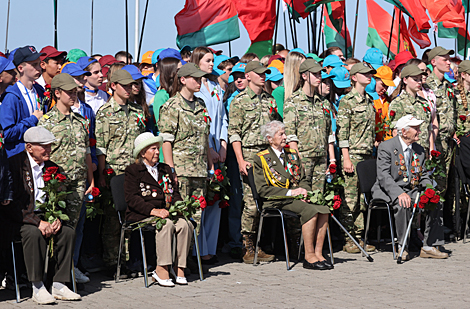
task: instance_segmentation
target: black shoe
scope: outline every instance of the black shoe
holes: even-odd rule
[[[311,263],[306,260],[304,260],[303,265],[303,267],[307,269],[320,270],[325,270],[330,269],[323,264],[324,263],[319,261],[312,263]]]
[[[208,260],[204,259],[201,258],[201,263],[204,265],[213,265],[217,263],[218,261],[218,259],[216,255],[213,256],[209,259]]]
[[[229,254],[231,258],[237,260],[241,260],[243,256],[243,252],[242,248],[238,247],[234,248],[232,248]]]
[[[332,263],[327,262],[327,260],[322,260],[324,261],[320,261],[328,268],[326,269],[334,269],[334,265],[330,264]]]

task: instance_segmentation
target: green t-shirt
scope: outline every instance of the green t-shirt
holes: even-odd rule
[[[165,102],[169,100],[169,96],[168,92],[164,89],[161,89],[156,92],[152,108],[153,108],[155,119],[155,123],[158,124],[159,119],[159,115],[161,106],[163,106]],[[160,151],[159,158],[160,162],[164,162],[164,158],[161,146],[159,150]],[[157,131],[159,134],[159,130],[157,126]]]
[[[283,114],[284,98],[285,89],[284,86],[280,86],[273,90],[273,91],[271,95],[273,96],[276,102],[278,110],[278,114],[283,118]]]

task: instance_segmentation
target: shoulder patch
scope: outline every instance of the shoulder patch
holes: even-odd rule
[[[49,115],[45,114],[44,113],[43,118],[47,120],[48,119],[50,118]]]
[[[284,148],[284,150],[289,152],[292,153],[296,153],[296,150],[291,148]]]
[[[265,155],[269,153],[269,150],[267,149],[263,151],[257,153],[258,157],[259,155],[260,157]]]

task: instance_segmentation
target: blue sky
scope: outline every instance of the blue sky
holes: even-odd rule
[[[54,37],[53,0],[11,0],[8,46],[10,50],[20,46],[29,45],[34,45],[38,50],[47,45],[53,45]],[[93,53],[114,54],[118,51],[125,49],[125,0],[94,0],[94,34]],[[69,50],[73,48],[80,48],[89,54],[91,46],[91,0],[58,0],[58,38],[59,50]],[[185,0],[150,0],[141,53],[150,50],[167,47],[176,47],[176,27],[174,23],[174,17],[184,6]],[[362,58],[368,48],[365,44],[367,35],[367,14],[365,1],[361,0],[359,8],[358,29],[356,41],[356,57]],[[232,54],[242,56],[249,46],[250,42],[247,32],[240,22],[240,38],[231,42]],[[5,43],[6,21],[8,0],[0,0],[0,50],[4,53]],[[129,51],[134,55],[135,0],[128,0],[129,14]],[[356,6],[356,0],[346,0],[347,12],[347,23],[352,38],[354,31],[354,21]],[[307,50],[307,40],[306,21],[302,21],[297,27],[299,47]],[[438,44],[446,48],[454,49],[454,40],[438,38]],[[284,26],[281,15],[278,36],[278,42],[285,45]],[[392,12],[392,6],[383,0],[375,0],[389,12]],[[140,0],[140,24],[142,22],[146,0]],[[228,43],[211,46],[216,49],[222,49],[228,56]],[[291,35],[287,26],[288,36],[287,48],[292,49]],[[423,52],[415,45],[419,56]],[[434,48],[434,38],[430,35],[432,44]],[[318,19],[321,19],[319,10]]]

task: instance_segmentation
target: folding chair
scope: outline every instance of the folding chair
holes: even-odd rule
[[[380,199],[374,199],[370,200],[371,194],[371,190],[376,180],[377,176],[376,159],[369,159],[361,162],[357,164],[356,171],[358,176],[359,182],[360,190],[363,195],[365,204],[368,208],[367,219],[364,242],[364,249],[366,247],[369,229],[371,213],[372,210],[387,210],[388,212],[391,235],[392,241],[393,259],[396,259],[395,242],[394,230],[392,220],[392,214],[390,205],[384,201]],[[377,232],[377,238],[379,245],[381,239],[380,216],[379,218]]]
[[[257,264],[258,253],[259,243],[263,225],[264,218],[271,217],[278,217],[281,219],[281,223],[283,232],[284,244],[285,249],[286,265],[288,272],[290,268],[289,254],[286,233],[284,222],[284,216],[295,218],[299,218],[299,215],[293,212],[286,210],[274,208],[262,208],[263,201],[256,190],[256,186],[254,180],[253,168],[247,169],[248,173],[248,180],[257,208],[257,209],[260,214],[260,220],[255,250],[255,255],[253,265]],[[334,265],[334,262],[332,246],[329,228],[328,227],[327,232],[329,245],[330,255],[331,264]],[[301,233],[301,239],[299,248],[298,259],[300,259],[300,255],[303,242],[303,236]]]

